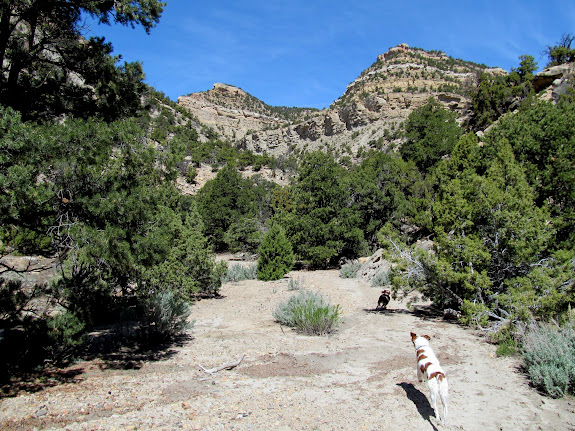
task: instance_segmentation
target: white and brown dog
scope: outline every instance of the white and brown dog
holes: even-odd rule
[[[430,390],[431,402],[436,417],[445,427],[448,411],[448,383],[444,371],[441,367],[439,361],[435,355],[429,344],[430,338],[428,335],[418,336],[411,331],[411,339],[416,350],[417,362],[417,376],[420,383],[425,379]],[[443,414],[441,419],[437,407],[437,400],[439,397],[443,406]]]

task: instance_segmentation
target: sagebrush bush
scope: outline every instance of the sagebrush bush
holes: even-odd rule
[[[382,271],[378,272],[372,279],[370,284],[374,287],[388,286],[387,285],[391,284],[390,276],[388,271]]]
[[[229,266],[227,271],[222,277],[222,282],[237,282],[245,280],[253,280],[257,278],[257,268],[256,264],[252,265],[245,266],[241,264],[234,264]]]
[[[191,312],[188,302],[177,296],[170,290],[155,292],[144,304],[144,313],[141,321],[141,325],[142,336],[146,339],[156,341],[161,341],[170,340],[183,333],[193,325],[193,322],[189,322],[188,318]]]
[[[333,332],[341,321],[339,305],[334,306],[327,303],[320,294],[305,290],[303,290],[286,301],[279,304],[273,314],[276,321],[282,324],[296,329],[306,334],[315,335],[321,335]]]
[[[345,278],[355,278],[357,274],[357,273],[361,267],[361,264],[357,261],[350,261],[341,266],[340,271],[340,277]]]
[[[568,393],[575,393],[575,330],[572,324],[560,329],[553,328],[536,324],[532,324],[528,329],[523,340],[522,355],[525,367],[534,386],[543,392],[555,398],[562,397]]]
[[[296,278],[298,279],[290,278],[288,281],[288,290],[299,290],[303,289],[304,285],[304,279],[300,277]]]

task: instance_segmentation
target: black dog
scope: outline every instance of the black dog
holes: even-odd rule
[[[390,294],[391,294],[390,290],[383,290],[378,300],[378,304],[376,310],[381,310],[379,309],[385,310],[390,301]]]

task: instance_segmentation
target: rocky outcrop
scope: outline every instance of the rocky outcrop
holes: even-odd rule
[[[346,92],[326,110],[301,110],[287,117],[240,89],[229,85],[215,84],[212,90],[180,97],[177,103],[187,109],[202,123],[212,127],[239,147],[258,153],[266,153],[276,156],[287,155],[294,151],[300,152],[328,148],[337,155],[355,157],[358,151],[376,145],[380,147],[392,143],[391,132],[416,108],[425,104],[429,97],[434,97],[461,117],[466,112],[469,100],[464,96],[464,88],[473,84],[481,71],[488,70],[483,66],[451,58],[442,52],[412,48],[405,44],[401,44],[378,56],[375,63],[348,85]]]
[[[573,79],[575,75],[575,63],[568,63],[560,65],[546,68],[537,74],[532,82],[533,87],[536,92],[543,94],[544,99],[557,101],[561,95],[564,95],[572,84]]]

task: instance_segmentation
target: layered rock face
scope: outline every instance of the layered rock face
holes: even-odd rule
[[[187,109],[204,124],[213,127],[222,135],[241,148],[277,156],[314,150],[329,150],[340,156],[348,155],[353,159],[361,149],[377,146],[381,148],[392,143],[393,132],[412,110],[425,104],[429,97],[434,97],[461,117],[465,115],[468,103],[465,88],[474,84],[480,72],[488,70],[485,66],[454,59],[441,52],[431,52],[401,44],[378,57],[376,61],[348,86],[346,92],[327,109],[321,110],[301,109],[294,111],[269,106],[240,89],[229,85],[217,84],[211,90],[180,97],[177,102]],[[494,73],[506,72],[499,70],[490,70]]]

